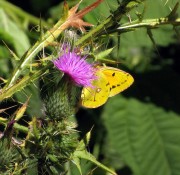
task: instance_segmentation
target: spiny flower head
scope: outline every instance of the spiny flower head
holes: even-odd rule
[[[64,53],[58,58],[54,60],[53,61],[54,64],[56,68],[63,72],[70,77],[73,82],[78,85],[85,87],[93,87],[92,85],[92,81],[96,79],[95,73],[95,69],[92,64],[88,63],[86,60],[86,58],[87,56],[82,57],[75,52],[75,49],[71,51],[70,52],[70,47],[66,45],[65,44],[62,48],[62,49]]]

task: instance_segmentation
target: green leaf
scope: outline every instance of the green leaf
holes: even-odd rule
[[[37,159],[28,159],[27,173],[27,175],[33,175],[31,174],[35,175],[38,175],[38,164]]]
[[[109,150],[110,150],[116,154],[115,160],[123,160],[132,170],[135,175],[179,175],[180,173],[180,130],[180,119],[178,115],[172,112],[168,112],[163,109],[151,104],[145,104],[135,99],[126,99],[119,95],[109,100],[103,112],[102,116],[108,133],[107,138],[107,150],[105,153],[107,157]]]
[[[8,77],[8,75],[11,70],[11,68],[9,64],[9,60],[7,59],[10,55],[6,47],[5,49],[5,46],[0,46],[0,66],[1,64],[0,71],[0,76],[4,78]],[[1,37],[1,28],[0,30],[0,39]]]
[[[111,15],[111,10],[116,9],[117,7],[117,1],[107,0],[106,1],[106,2],[101,3],[99,6],[89,13],[84,16],[86,17],[84,17],[86,21],[95,25],[95,24],[100,23],[106,18]],[[86,7],[91,4],[92,1],[83,1],[80,6],[81,10],[82,9],[85,7]]]
[[[81,175],[82,173],[80,162],[80,159],[84,159],[89,161],[106,171],[110,173],[111,174],[116,175],[116,173],[112,170],[99,162],[98,162],[94,156],[86,150],[86,146],[89,141],[90,137],[90,132],[88,132],[85,138],[86,139],[84,139],[80,141],[78,146],[73,154],[71,158],[73,162],[74,162],[78,169]]]
[[[152,3],[152,1],[150,0],[146,0],[146,9],[144,18],[155,18],[164,17],[168,15],[174,7],[175,5],[178,1],[170,0],[157,0],[156,3]],[[178,14],[180,14],[180,12],[178,9]],[[159,10],[160,9],[162,10]]]
[[[36,116],[40,116],[42,112],[41,110],[42,108],[42,104],[40,96],[40,90],[38,89],[39,83],[36,82],[36,83],[30,85],[24,88],[24,93],[21,92],[23,91],[20,91],[14,95],[19,102],[24,103],[27,99],[29,96],[30,98],[27,110],[26,111],[31,117]]]
[[[85,175],[89,175],[92,170],[93,165],[92,162],[85,160],[82,159],[80,160],[81,159],[77,160],[81,162],[79,164],[80,168],[81,169],[77,168],[77,165],[75,161],[71,162],[70,161],[70,165],[67,169],[69,174],[67,175],[79,175],[81,170],[81,174]]]
[[[73,156],[73,162],[76,166],[80,174],[82,175],[81,165],[80,160],[78,157]]]
[[[18,26],[10,19],[9,18],[2,8],[0,8],[0,35],[3,36],[4,41],[9,43],[10,42],[14,47],[16,51],[19,56],[22,56],[26,50],[30,47],[30,44],[28,39],[26,35],[22,29]]]
[[[97,61],[98,60],[102,60],[107,58],[108,56],[109,58],[109,55],[112,51],[114,48],[110,48],[110,49],[105,50],[95,55],[95,60]],[[111,61],[111,60],[110,59],[110,61]]]

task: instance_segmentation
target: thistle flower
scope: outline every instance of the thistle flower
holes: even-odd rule
[[[70,77],[71,80],[77,85],[85,87],[93,87],[92,85],[92,81],[97,78],[96,77],[94,74],[95,73],[95,69],[92,64],[88,63],[86,60],[86,58],[87,56],[82,57],[75,52],[75,49],[72,51],[71,52],[68,46],[67,47],[63,47],[64,53],[58,58],[54,60],[53,61],[54,65],[61,71],[63,72]]]

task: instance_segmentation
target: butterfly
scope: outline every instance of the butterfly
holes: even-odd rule
[[[114,96],[119,93],[123,91],[129,87],[130,86],[131,86],[134,81],[134,78],[128,73],[116,68],[111,67],[99,66],[97,69],[96,73],[97,79],[95,79],[92,83],[93,87],[85,87],[82,89],[81,98],[81,104],[83,107],[90,108],[96,108],[104,104],[108,99],[110,97]]]

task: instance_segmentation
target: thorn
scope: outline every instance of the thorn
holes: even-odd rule
[[[177,11],[179,6],[179,2],[177,2],[172,10],[169,15],[166,16],[166,18],[168,18],[170,20],[174,20],[175,19],[177,15]]]
[[[2,41],[6,47],[9,51],[11,55],[16,59],[14,60],[20,60],[20,58],[8,47],[6,43],[2,40]]]
[[[7,107],[9,108],[0,109],[0,113],[2,113],[7,110],[17,106],[18,105],[13,105],[15,106]]]
[[[153,44],[153,45],[157,52],[159,56],[160,57],[161,57],[160,54],[156,45],[156,43],[154,39],[153,35],[151,31],[152,30],[148,28],[147,31],[147,33]]]
[[[5,78],[0,77],[0,81],[1,80],[5,83],[7,83],[8,80],[4,79]]]
[[[132,23],[131,17],[129,13],[125,15],[128,17],[130,23]]]

